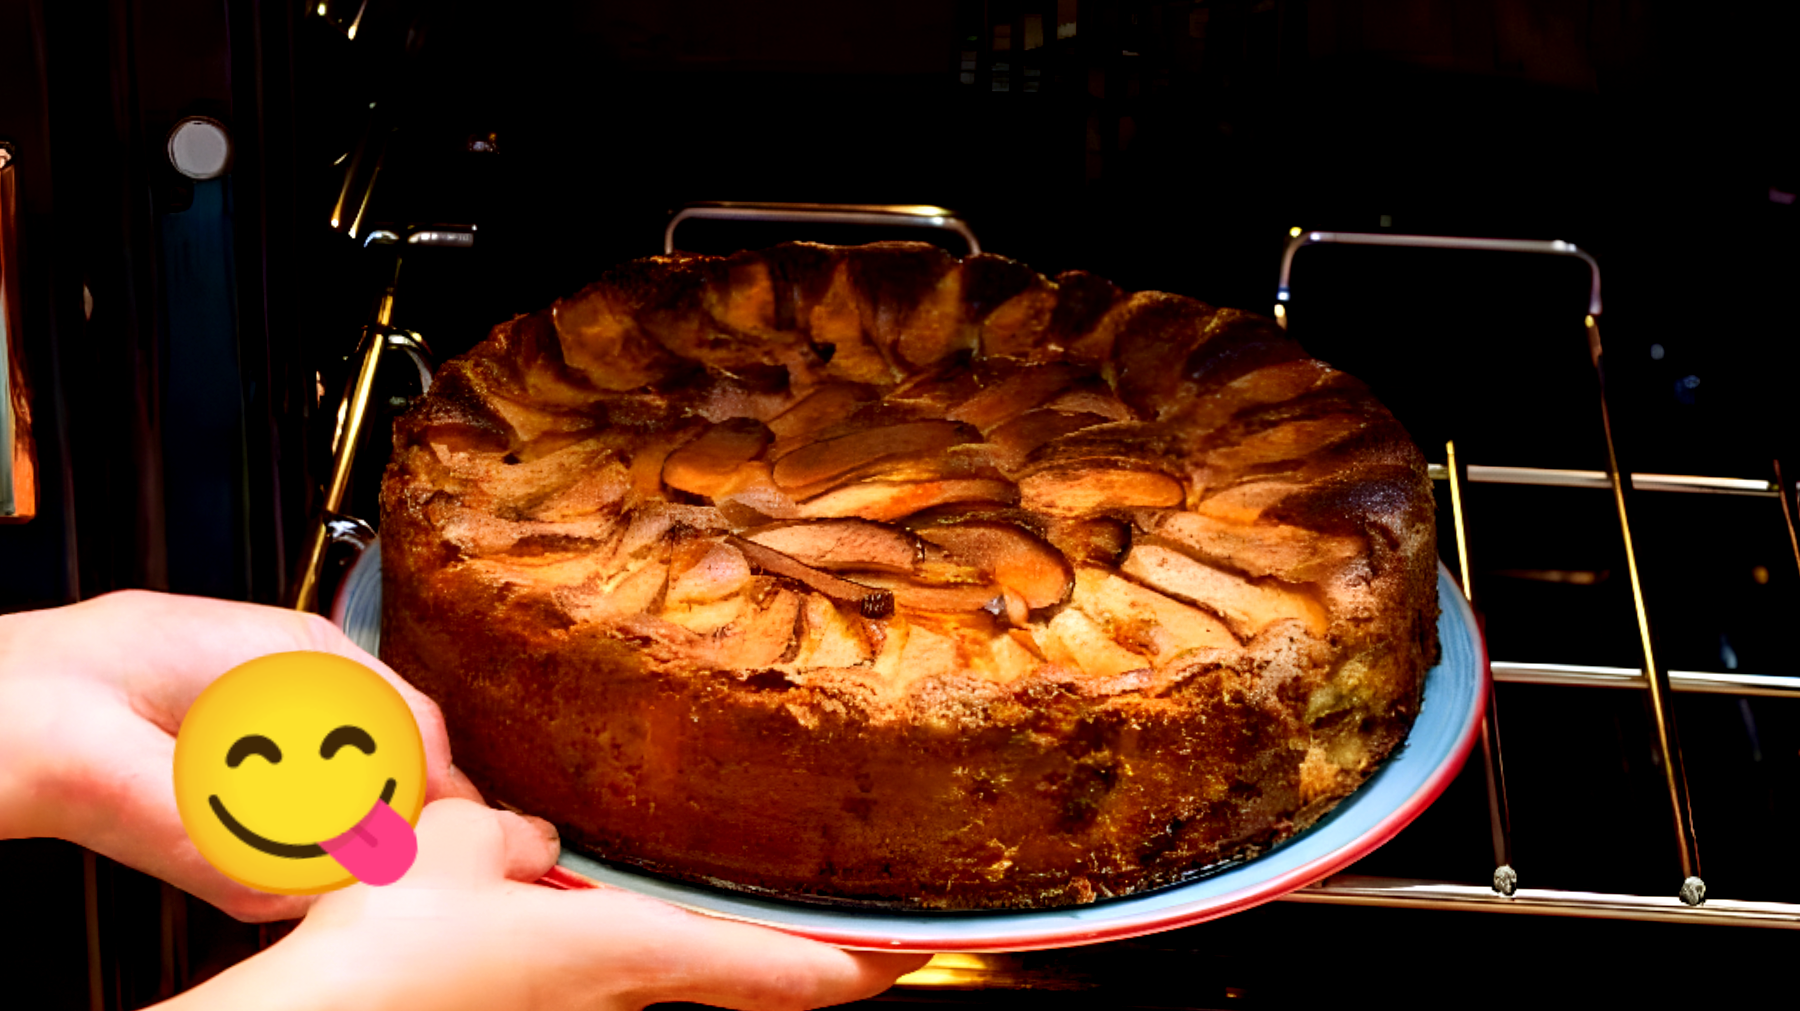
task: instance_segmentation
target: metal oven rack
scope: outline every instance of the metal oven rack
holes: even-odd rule
[[[1445,463],[1430,465],[1431,478],[1448,486],[1458,570],[1465,594],[1476,600],[1469,576],[1470,519],[1465,512],[1470,484],[1526,485],[1611,491],[1629,574],[1643,664],[1635,668],[1494,660],[1489,664],[1493,682],[1641,690],[1649,695],[1653,734],[1681,859],[1669,895],[1647,895],[1524,887],[1512,864],[1499,712],[1489,698],[1479,750],[1488,791],[1494,874],[1490,887],[1446,881],[1339,874],[1295,891],[1279,901],[1291,903],[1520,914],[1628,921],[1800,928],[1800,905],[1706,896],[1690,814],[1676,728],[1668,703],[1672,693],[1709,693],[1800,698],[1800,677],[1664,669],[1657,658],[1631,533],[1631,504],[1641,496],[1683,493],[1778,498],[1800,564],[1800,539],[1794,536],[1795,487],[1773,480],[1619,472],[1605,399],[1604,362],[1598,324],[1602,309],[1598,266],[1592,257],[1570,243],[1294,230],[1283,257],[1275,316],[1284,327],[1294,255],[1310,245],[1338,243],[1565,256],[1587,262],[1592,279],[1586,324],[1591,360],[1601,376],[1600,419],[1606,435],[1608,471],[1564,470],[1470,464],[1458,458],[1454,442],[1445,446]],[[339,413],[331,484],[295,592],[295,607],[317,608],[325,544],[334,541],[366,542],[368,527],[338,513],[350,463],[366,427],[369,398],[384,351],[402,350],[428,383],[424,344],[418,336],[389,326],[394,293],[391,284],[358,347],[356,368]],[[980,250],[973,232],[954,212],[938,207],[708,203],[687,205],[671,216],[664,238],[664,252],[673,252],[676,226],[695,218],[734,221],[848,224],[947,230],[961,237],[972,253]],[[1014,957],[963,954],[943,956],[901,981],[901,992],[1037,987],[1056,977],[1056,968],[1021,971]],[[389,232],[371,232],[364,245],[387,245],[398,255],[408,244],[435,243],[434,232],[403,237]],[[455,245],[470,245],[471,226]]]
[[[1638,669],[1490,660],[1492,682],[1640,689],[1648,694],[1653,740],[1663,774],[1671,824],[1679,848],[1681,881],[1674,894],[1663,896],[1521,888],[1511,862],[1511,838],[1500,737],[1500,716],[1490,693],[1481,738],[1495,870],[1491,888],[1440,881],[1338,875],[1290,893],[1284,901],[1362,906],[1543,914],[1574,917],[1800,928],[1800,904],[1706,898],[1677,730],[1669,702],[1671,691],[1800,697],[1800,677],[1667,670],[1660,664],[1650,623],[1630,520],[1631,504],[1641,493],[1698,493],[1780,498],[1796,562],[1800,564],[1800,539],[1794,535],[1794,489],[1784,486],[1777,461],[1773,480],[1621,472],[1605,388],[1605,363],[1599,328],[1602,307],[1599,266],[1590,255],[1568,242],[1308,231],[1293,228],[1282,259],[1275,316],[1285,328],[1293,260],[1299,251],[1314,244],[1342,244],[1553,255],[1579,258],[1590,267],[1591,287],[1585,324],[1591,360],[1600,380],[1599,413],[1608,461],[1607,472],[1468,465],[1457,458],[1454,441],[1445,445],[1446,463],[1431,465],[1432,480],[1448,483],[1461,587],[1472,603],[1476,602],[1469,564],[1469,527],[1464,504],[1469,482],[1611,490],[1618,519],[1644,665]]]

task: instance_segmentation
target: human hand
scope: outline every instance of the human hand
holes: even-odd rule
[[[129,590],[62,608],[0,616],[0,838],[43,836],[71,840],[176,885],[241,919],[255,921],[299,917],[314,898],[263,893],[229,880],[200,856],[180,823],[171,779],[176,731],[193,700],[215,679],[240,663],[275,652],[313,650],[345,656],[373,669],[401,691],[418,722],[427,756],[427,802],[442,797],[480,798],[476,790],[452,765],[441,714],[435,704],[321,617],[268,606]],[[538,835],[540,849],[554,861],[555,844]]]
[[[926,961],[925,955],[848,952],[757,926],[700,916],[649,898],[613,888],[566,892],[507,880],[535,878],[552,864],[518,816],[450,799],[426,807],[418,826],[419,854],[403,879],[381,889],[359,884],[321,897],[298,929],[273,947],[168,1003],[158,1011],[200,1011],[211,1008],[356,1007],[359,1011],[493,1009],[504,1011],[620,1011],[662,1001],[689,1001],[739,1009],[798,1009],[840,1003],[874,995]]]

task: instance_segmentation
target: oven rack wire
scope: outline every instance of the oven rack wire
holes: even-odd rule
[[[1795,534],[1793,491],[1781,479],[1779,461],[1774,462],[1774,481],[1624,472],[1619,465],[1607,396],[1605,360],[1598,321],[1603,310],[1600,266],[1591,255],[1569,242],[1393,234],[1313,231],[1294,227],[1281,260],[1275,317],[1285,328],[1293,260],[1298,252],[1317,243],[1564,256],[1583,260],[1590,272],[1589,302],[1584,322],[1591,360],[1599,383],[1599,412],[1608,465],[1606,472],[1469,465],[1458,461],[1454,440],[1445,445],[1446,463],[1430,467],[1433,480],[1448,483],[1461,588],[1473,607],[1477,601],[1469,561],[1469,526],[1464,507],[1465,488],[1474,482],[1611,490],[1630,583],[1643,666],[1635,669],[1490,660],[1490,693],[1480,740],[1493,847],[1494,874],[1491,888],[1441,881],[1337,875],[1290,893],[1283,901],[1423,909],[1528,913],[1574,917],[1800,928],[1800,904],[1707,900],[1676,724],[1667,700],[1674,690],[1800,697],[1800,678],[1667,670],[1659,664],[1631,526],[1632,503],[1640,492],[1677,492],[1780,497],[1789,538],[1800,564],[1800,537]],[[1521,888],[1511,861],[1511,835],[1500,734],[1501,719],[1491,685],[1498,681],[1564,686],[1636,688],[1645,691],[1680,859],[1681,883],[1672,896],[1656,896]]]
[[[1282,261],[1275,318],[1285,328],[1291,266],[1296,253],[1309,245],[1334,243],[1569,256],[1589,264],[1592,280],[1586,325],[1591,359],[1601,380],[1599,404],[1609,470],[1595,471],[1467,464],[1457,458],[1454,441],[1445,445],[1446,463],[1430,465],[1430,477],[1448,485],[1461,588],[1474,604],[1468,559],[1469,532],[1463,504],[1470,483],[1527,485],[1611,491],[1628,566],[1644,666],[1633,668],[1493,660],[1491,682],[1646,691],[1680,857],[1681,886],[1662,896],[1523,887],[1513,868],[1498,711],[1489,695],[1479,752],[1487,787],[1495,873],[1490,887],[1450,881],[1338,874],[1294,891],[1280,902],[1540,915],[1579,918],[1800,929],[1800,904],[1705,896],[1676,729],[1667,701],[1673,691],[1800,698],[1800,677],[1676,670],[1662,668],[1654,649],[1630,525],[1630,505],[1640,493],[1707,494],[1779,498],[1798,564],[1800,548],[1794,522],[1797,487],[1783,482],[1777,460],[1773,480],[1624,472],[1618,466],[1607,406],[1598,322],[1601,306],[1598,265],[1591,255],[1566,242],[1292,230]],[[331,474],[289,602],[299,610],[316,610],[327,546],[334,542],[368,543],[369,526],[340,512],[353,456],[367,429],[376,376],[388,351],[403,353],[426,388],[430,381],[429,351],[420,335],[391,326],[396,283],[391,279],[352,357],[354,371],[339,408]],[[693,219],[936,228],[955,233],[973,250],[980,249],[970,227],[953,211],[937,207],[703,202],[674,211],[664,235],[665,251],[673,251],[676,225]],[[901,981],[904,986],[961,988],[1022,985],[1003,957],[947,955]],[[440,244],[417,226],[402,234],[385,230],[369,233],[365,246],[390,252],[395,279],[407,245]],[[459,231],[458,248],[473,246],[474,228]]]
[[[1800,904],[1712,898],[1701,893],[1693,903],[1681,894],[1661,896],[1520,887],[1510,867],[1510,831],[1504,801],[1504,768],[1497,742],[1498,711],[1490,697],[1480,755],[1488,785],[1490,826],[1495,842],[1495,882],[1489,887],[1447,881],[1339,874],[1290,893],[1280,901],[1351,906],[1370,906],[1427,910],[1548,915],[1579,918],[1800,929]],[[1632,668],[1490,660],[1491,682],[1574,687],[1648,690],[1651,682],[1642,668]],[[1667,670],[1665,682],[1673,692],[1800,698],[1800,677],[1676,670]],[[1635,473],[1627,479],[1643,491],[1709,493],[1793,499],[1800,488],[1783,486],[1779,481]],[[1597,472],[1467,466],[1461,469],[1469,481],[1561,487],[1609,488],[1611,476]],[[1463,484],[1454,463],[1430,466],[1432,479],[1450,484],[1453,504],[1461,501]],[[1468,571],[1466,519],[1461,508],[1453,508],[1452,520],[1459,549],[1459,578]],[[1783,504],[1789,532],[1793,537],[1792,508]],[[1454,443],[1445,448],[1454,462]]]

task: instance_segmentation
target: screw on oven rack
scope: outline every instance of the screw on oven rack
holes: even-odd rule
[[[1698,907],[1704,903],[1706,889],[1703,881],[1698,877],[1690,876],[1683,883],[1678,893],[1678,898],[1687,906]]]

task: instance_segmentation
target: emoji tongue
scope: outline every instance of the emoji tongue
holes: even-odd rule
[[[320,843],[321,848],[361,882],[372,885],[387,885],[399,880],[411,866],[417,854],[417,840],[411,825],[383,801],[377,800],[369,813],[348,832]]]

